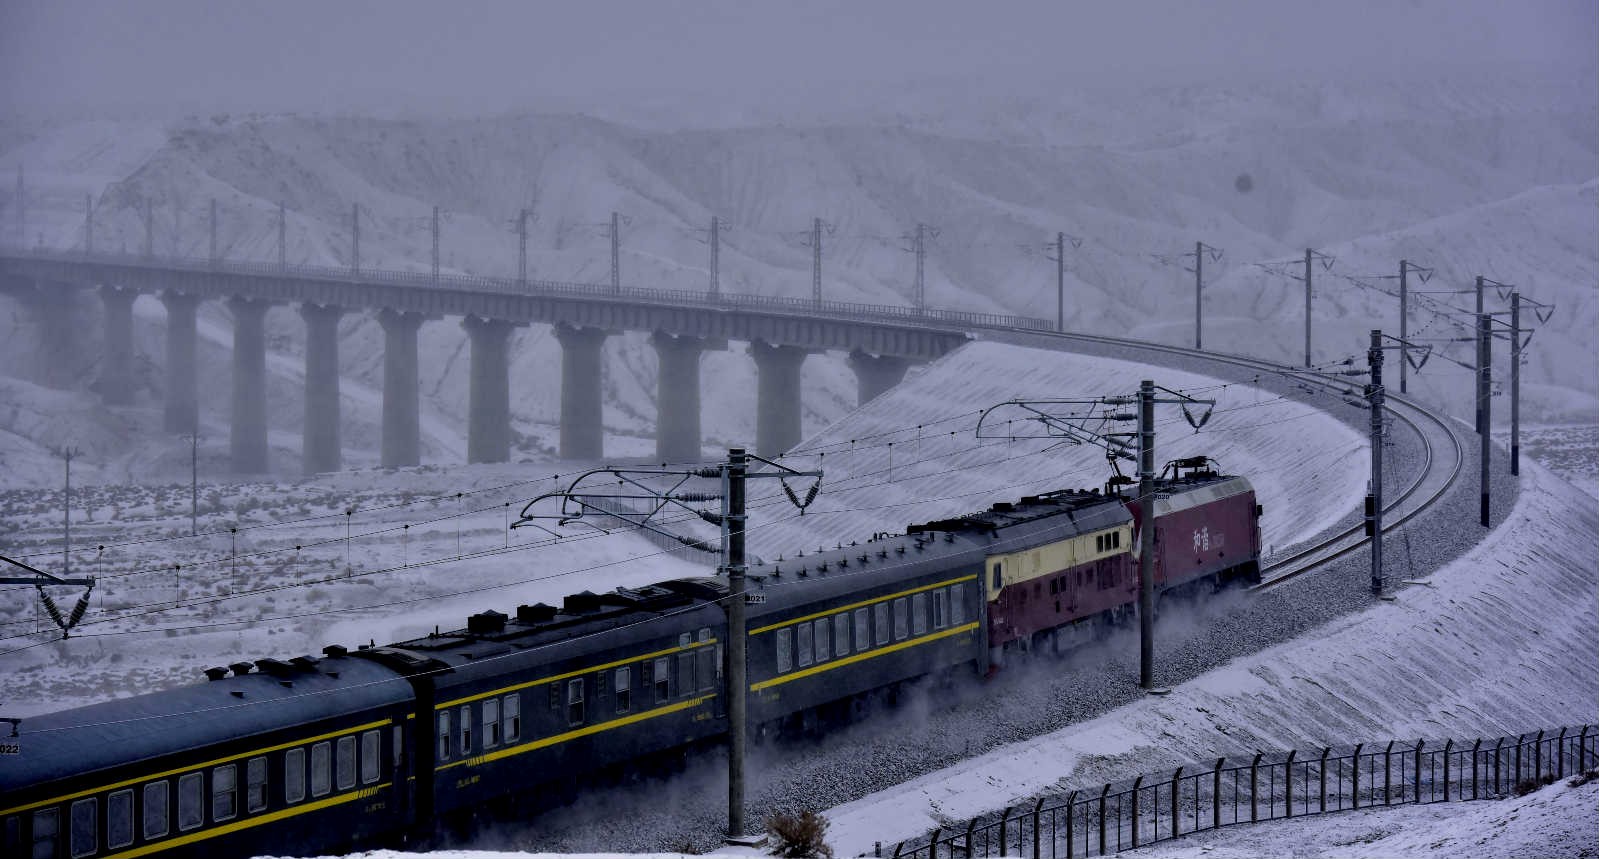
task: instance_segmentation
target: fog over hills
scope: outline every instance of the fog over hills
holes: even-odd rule
[[[1180,256],[1200,240],[1225,252],[1206,263],[1205,346],[1296,362],[1303,358],[1303,285],[1289,278],[1307,246],[1336,258],[1331,270],[1315,269],[1315,361],[1363,355],[1368,328],[1398,333],[1394,280],[1401,256],[1437,272],[1423,290],[1463,289],[1480,273],[1559,308],[1530,343],[1524,392],[1529,420],[1593,423],[1599,411],[1593,330],[1599,329],[1599,89],[1591,77],[1553,82],[1533,76],[1425,83],[1265,84],[1081,90],[1030,97],[946,89],[938,98],[911,90],[895,108],[840,106],[778,121],[746,113],[735,122],[673,114],[669,102],[599,116],[530,114],[447,120],[295,115],[213,115],[176,120],[14,121],[0,124],[0,171],[6,176],[0,230],[16,241],[15,174],[23,170],[27,243],[82,246],[84,194],[93,195],[95,247],[142,251],[149,203],[155,254],[205,255],[209,199],[219,203],[219,244],[228,259],[276,260],[278,203],[285,205],[288,261],[349,265],[351,204],[360,203],[362,267],[428,270],[432,206],[442,207],[442,265],[446,271],[514,275],[517,211],[530,208],[529,273],[539,279],[607,282],[610,254],[602,221],[623,213],[621,277],[626,285],[703,291],[709,282],[705,231],[713,214],[732,225],[722,240],[722,291],[809,296],[811,252],[801,241],[814,216],[824,218],[824,295],[831,299],[902,305],[911,302],[915,262],[904,237],[920,221],[939,231],[927,246],[928,304],[1054,318],[1056,272],[1044,246],[1060,230],[1081,240],[1067,245],[1066,328],[1191,344],[1194,283]],[[157,425],[164,314],[153,298],[135,305],[144,411],[113,416],[89,392],[98,356],[98,302],[82,302],[73,397],[45,390],[37,332],[21,305],[0,297],[1,454],[23,483],[45,464],[43,447],[67,424],[95,443],[98,462],[126,461],[105,476],[154,477],[163,440],[136,456],[122,429]],[[448,319],[423,326],[424,461],[460,462],[466,394],[465,335]],[[641,335],[607,341],[607,454],[638,455],[653,451],[655,355]],[[522,455],[541,459],[551,450],[559,408],[557,343],[537,326],[514,335],[511,402]],[[372,320],[349,314],[342,324],[346,464],[375,463],[382,335]],[[298,450],[302,323],[286,309],[268,315],[274,464],[291,473]],[[710,448],[753,438],[753,365],[738,345],[705,358],[705,428]],[[212,438],[226,437],[229,323],[222,306],[202,308],[202,410]],[[854,408],[854,383],[839,354],[805,363],[807,433]],[[1458,414],[1468,409],[1468,372],[1438,360],[1412,379],[1412,391]],[[1469,308],[1471,296],[1417,296],[1410,329],[1418,337],[1449,339],[1466,330],[1434,311],[1442,302]],[[1469,360],[1469,344],[1439,344]]]

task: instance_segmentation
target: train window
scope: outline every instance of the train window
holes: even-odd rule
[[[204,819],[203,773],[191,773],[178,778],[178,829],[189,830],[202,826]]]
[[[801,623],[796,627],[797,637],[797,663],[801,666],[809,666],[814,662],[813,631],[811,625],[807,623]]]
[[[933,625],[935,629],[944,629],[948,624],[948,610],[949,594],[947,589],[940,589],[933,592]]]
[[[339,790],[349,790],[355,786],[357,776],[356,771],[356,739],[353,735],[339,738],[336,742],[335,768],[336,783]]]
[[[168,781],[162,781],[146,784],[143,789],[143,822],[142,829],[143,837],[147,840],[158,838],[166,835],[168,831]]]
[[[665,657],[654,659],[653,681],[655,689],[655,703],[660,704],[669,700],[671,693],[671,688],[669,672],[669,660]]]
[[[1120,547],[1120,530],[1112,533],[1111,537],[1112,541],[1112,548],[1115,549]]]
[[[631,667],[622,667],[615,670],[616,713],[627,713],[630,708],[631,686]]]
[[[927,633],[927,620],[928,616],[927,603],[927,594],[924,592],[913,595],[911,604],[912,610],[912,628],[914,634],[921,635]]]
[[[381,749],[381,734],[376,730],[368,730],[361,735],[361,753],[360,764],[361,780],[363,784],[369,784],[377,781],[380,775]]]
[[[722,679],[722,646],[719,642],[714,648],[707,648],[713,655],[704,658],[709,659],[710,669],[705,675],[702,687],[704,689],[712,689]],[[702,644],[708,644],[713,641],[712,630],[708,627],[702,627],[698,633],[698,641]]]
[[[789,629],[783,628],[775,631],[775,645],[777,669],[779,673],[785,673],[793,669],[792,661],[791,638]]]
[[[688,632],[684,632],[679,635],[678,647],[682,648],[686,648],[690,646],[692,642],[692,634]]]
[[[888,644],[891,639],[891,629],[889,619],[890,606],[886,601],[874,605],[875,645],[880,646]]]
[[[54,808],[36,811],[33,816],[32,841],[33,839],[32,856],[36,859],[53,859],[58,855],[59,827],[59,810]]]
[[[318,797],[328,794],[332,786],[332,748],[330,743],[325,741],[312,745],[311,750],[310,780],[311,796]]]
[[[699,691],[709,691],[715,688],[717,681],[716,649],[711,646],[701,646],[696,652],[696,671],[697,687]]]
[[[1105,540],[1104,535],[1096,535],[1095,542],[1096,552],[1103,552],[1105,549]]]
[[[501,718],[503,739],[507,743],[514,743],[520,741],[520,698],[518,694],[506,695],[502,700],[502,714]]]
[[[678,673],[678,686],[680,694],[688,694],[696,688],[695,677],[695,661],[693,652],[678,653],[676,660]]]
[[[1052,596],[1059,592],[1059,581],[1053,578],[1049,580],[1049,592]]]
[[[951,612],[952,623],[957,624],[965,623],[968,618],[966,604],[967,589],[962,585],[955,585],[950,588]]]
[[[831,658],[831,625],[829,619],[823,618],[814,622],[814,639],[817,663],[824,662]]]
[[[305,798],[305,752],[303,748],[296,748],[285,751],[284,764],[284,788],[285,802],[290,804],[299,802]],[[147,793],[146,800],[148,804],[149,798]]]
[[[575,726],[583,723],[585,718],[584,703],[584,682],[582,678],[576,678],[569,681],[567,685],[567,712],[569,725]]]
[[[460,753],[464,758],[472,752],[472,709],[470,703],[459,708]],[[575,681],[581,686],[582,680]]]
[[[992,566],[992,588],[998,589],[1002,587],[1001,563],[995,562]]]
[[[268,773],[266,757],[251,758],[247,763],[246,774],[246,794],[247,810],[252,813],[264,810],[267,805]]]
[[[112,793],[108,798],[107,805],[107,849],[120,848],[132,843],[134,837],[133,832],[134,798],[132,790],[123,790]]]
[[[870,622],[870,616],[868,608],[861,608],[854,611],[854,632],[855,650],[863,651],[871,647]]]
[[[909,606],[906,598],[901,597],[893,601],[894,631],[894,640],[903,640],[909,636]]]
[[[483,744],[485,749],[497,747],[500,743],[499,702],[491,698],[483,701],[482,708],[483,730]]]
[[[71,856],[81,857],[93,854],[98,849],[97,824],[97,801],[91,797],[73,803],[71,807]]]
[[[847,611],[834,616],[834,641],[836,654],[841,657],[849,655],[850,649],[850,616]]]
[[[437,723],[437,755],[439,760],[448,760],[451,752],[451,735],[450,714],[447,710],[438,712]]]
[[[392,762],[394,770],[398,775],[404,765],[405,753],[403,726],[395,725],[392,731]]]
[[[212,772],[212,821],[219,822],[233,818],[237,812],[237,779],[236,766],[231,764],[214,768]]]

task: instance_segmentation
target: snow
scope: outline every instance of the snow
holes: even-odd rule
[[[834,845],[844,856],[870,853],[875,842],[891,843],[922,835],[947,822],[992,812],[1062,786],[1080,787],[1135,775],[1126,762],[1136,760],[1138,771],[1153,771],[1240,750],[1296,748],[1401,737],[1488,736],[1547,726],[1594,721],[1599,678],[1583,655],[1599,649],[1599,608],[1590,561],[1599,551],[1599,513],[1588,498],[1537,465],[1526,464],[1520,498],[1510,516],[1479,547],[1423,580],[1426,586],[1403,589],[1395,600],[1338,620],[1311,634],[1240,659],[1175,688],[1067,729],[1008,747],[828,811]],[[1501,620],[1482,624],[1484,614]]]

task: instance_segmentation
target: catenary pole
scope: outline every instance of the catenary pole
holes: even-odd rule
[[[1204,245],[1202,241],[1196,242],[1195,257],[1195,350],[1202,350],[1202,285],[1203,255]]]
[[[1408,342],[1408,285],[1407,276],[1409,265],[1408,260],[1402,259],[1400,263],[1399,286],[1400,311],[1399,316],[1399,337],[1402,342]],[[1402,354],[1399,364],[1400,392],[1403,396],[1407,392],[1408,362]]]
[[[1153,689],[1153,629],[1154,575],[1154,494],[1155,431],[1154,422],[1155,388],[1152,380],[1142,380],[1138,396],[1139,448],[1140,552],[1139,599],[1140,643],[1140,688],[1147,690]]]
[[[1521,298],[1519,292],[1512,292],[1511,299],[1511,427],[1510,474],[1519,476],[1519,399],[1521,352],[1522,347],[1520,321],[1520,308]]]
[[[813,261],[813,304],[819,308],[822,302],[822,221],[821,217],[814,217],[813,222],[812,239]]]
[[[360,230],[359,203],[353,203],[352,208],[352,273],[356,275],[360,274]]]
[[[610,232],[611,246],[611,285],[613,292],[620,292],[620,273],[619,269],[620,251],[620,240],[619,225],[620,217],[618,212],[612,211],[611,216]]]
[[[1475,313],[1479,318],[1484,312],[1484,297],[1485,277],[1480,275],[1475,278]],[[1479,396],[1475,413],[1475,430],[1480,434],[1485,433],[1482,400]],[[1476,369],[1479,378],[1484,370],[1484,358],[1483,354],[1484,344],[1479,334]]]
[[[278,266],[280,270],[286,270],[286,208],[284,202],[280,201],[278,205]]]
[[[1057,231],[1056,252],[1057,272],[1057,332],[1064,332],[1064,254],[1065,234]]]
[[[1490,493],[1491,423],[1492,331],[1492,317],[1487,314],[1478,314],[1479,365],[1478,382],[1478,399],[1482,423],[1480,434],[1480,479],[1481,493],[1480,524],[1487,528],[1490,523]]]
[[[435,284],[439,282],[440,270],[440,209],[436,204],[432,209],[432,277]]]
[[[746,451],[741,448],[729,449],[728,463],[724,472],[725,519],[727,531],[727,573],[729,588],[728,616],[729,628],[726,675],[728,683],[729,747],[729,790],[728,803],[729,837],[738,838],[745,834],[744,810],[746,733],[747,729],[746,631],[745,496],[747,469]]]
[[[1370,439],[1371,451],[1370,500],[1371,508],[1368,519],[1368,532],[1371,542],[1371,586],[1373,594],[1381,596],[1384,588],[1382,515],[1383,509],[1383,451],[1384,441],[1383,412],[1385,392],[1382,381],[1383,349],[1381,329],[1373,329],[1370,333],[1368,360],[1371,378],[1368,401],[1370,413]]]
[[[518,222],[519,255],[518,260],[518,284],[525,286],[527,282],[527,225],[529,212],[527,208],[523,208],[519,211]]]
[[[1314,252],[1312,248],[1306,248],[1304,259],[1305,309],[1304,329],[1305,333],[1305,350],[1304,367],[1312,367],[1312,267]]]

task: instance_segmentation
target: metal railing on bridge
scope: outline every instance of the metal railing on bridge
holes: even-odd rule
[[[899,843],[889,855],[880,845],[878,853],[901,859],[968,859],[1009,856],[1060,859],[1101,856],[1189,834],[1239,824],[1395,805],[1498,798],[1599,766],[1599,727],[1585,725],[1516,736],[1429,745],[1424,741],[1393,741],[1380,745],[1254,754],[1239,758],[1218,758],[1211,767],[1186,767],[1040,799],[1030,805],[972,819],[964,827],[942,828],[923,838]]]
[[[701,308],[735,311],[744,310],[798,317],[820,317],[858,321],[883,321],[901,325],[944,329],[997,328],[1051,331],[1052,321],[1025,316],[759,295],[671,290],[547,280],[421,272],[265,262],[214,260],[202,257],[157,257],[138,254],[9,247],[0,249],[0,256],[32,260],[254,276],[288,277],[319,281],[454,289],[459,291]]]

